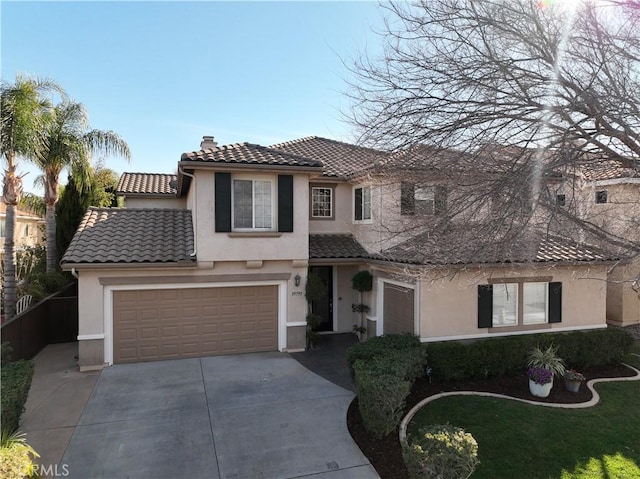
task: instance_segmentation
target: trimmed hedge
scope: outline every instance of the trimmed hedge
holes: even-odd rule
[[[359,409],[363,422],[368,432],[378,438],[382,438],[393,432],[399,425],[404,413],[405,400],[411,389],[412,383],[396,375],[390,374],[379,374],[379,371],[368,370],[368,365],[362,361],[357,361],[354,366]]]
[[[633,344],[633,338],[625,331],[618,329],[603,329],[590,331],[566,333],[548,333],[479,340],[472,343],[462,344],[457,342],[433,343],[426,346],[433,377],[446,382],[493,377],[498,377],[519,373],[525,368],[528,351],[535,346],[545,348],[552,344],[558,347],[558,354],[565,362],[567,368],[582,369],[588,367],[620,363]]]
[[[34,366],[32,361],[21,360],[9,363],[3,365],[1,373],[2,394],[1,399],[1,419],[2,429],[10,434],[17,430],[21,414],[23,413],[34,370]]]
[[[384,335],[371,338],[348,349],[347,354],[347,362],[353,379],[355,380],[354,369],[354,363],[359,360],[368,361],[390,352],[415,348],[421,348],[420,340],[417,336],[409,334],[401,335]]]
[[[424,367],[426,359],[425,349],[422,347],[418,337],[411,335],[388,335],[372,338],[363,343],[358,343],[347,351],[347,361],[357,389],[359,409],[366,429],[376,437],[381,438],[393,432],[398,426],[404,413],[405,401],[415,380],[424,373]]]

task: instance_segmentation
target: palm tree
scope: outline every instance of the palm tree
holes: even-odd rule
[[[22,191],[22,180],[16,171],[18,158],[34,159],[39,155],[45,142],[44,133],[51,118],[51,105],[43,95],[55,91],[64,96],[64,92],[58,84],[50,80],[33,78],[17,75],[14,84],[2,82],[0,89],[0,109],[1,113],[0,128],[0,150],[2,158],[6,161],[6,168],[3,180],[3,200],[6,205],[6,223],[4,279],[3,292],[6,317],[11,318],[15,313],[16,291],[15,224],[15,208],[20,199]]]
[[[46,266],[47,272],[55,270],[57,265],[56,240],[56,219],[55,206],[58,200],[59,177],[63,169],[67,168],[82,175],[86,182],[91,171],[91,162],[92,154],[101,153],[107,155],[119,155],[129,159],[130,153],[127,143],[115,132],[90,129],[87,111],[81,103],[70,101],[65,101],[55,107],[53,119],[46,133],[46,143],[41,155],[33,159],[43,173],[44,197],[46,208],[46,247],[47,255]]]

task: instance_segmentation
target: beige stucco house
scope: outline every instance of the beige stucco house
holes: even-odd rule
[[[447,247],[448,239],[399,234],[387,225],[410,224],[416,214],[437,215],[447,194],[440,183],[408,189],[399,183],[377,184],[369,171],[386,158],[384,153],[318,137],[310,137],[266,147],[248,143],[220,146],[206,136],[199,150],[181,155],[176,174],[124,173],[117,190],[124,199],[125,209],[89,209],[62,261],[62,267],[78,276],[80,365],[83,370],[117,363],[258,351],[299,351],[305,348],[306,316],[309,309],[303,292],[308,273],[319,275],[327,286],[328,296],[312,304],[312,311],[322,317],[321,331],[350,332],[361,316],[352,307],[361,301],[367,305],[367,335],[406,332],[418,334],[423,342],[606,327],[607,271],[616,258],[594,247],[562,238],[531,236],[514,250],[499,249],[480,258],[470,255],[443,261],[440,248]],[[373,273],[373,290],[361,296],[351,288],[351,278],[361,269]]]
[[[43,217],[32,212],[16,209],[15,234],[15,246],[17,250],[43,244],[44,239],[43,232],[45,221]],[[6,221],[6,204],[0,202],[0,250],[3,258],[4,256],[4,249]]]

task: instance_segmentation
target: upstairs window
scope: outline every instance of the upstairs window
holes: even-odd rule
[[[311,187],[311,218],[333,218],[333,188],[329,187]]]
[[[371,190],[369,186],[359,187],[354,189],[354,221],[371,220]]]
[[[251,178],[245,175],[232,178],[232,174],[225,172],[216,172],[214,182],[215,194],[214,213],[215,232],[249,231],[262,232],[267,231],[294,232],[294,203],[293,190],[294,180],[293,175],[280,175],[270,178]]]
[[[428,185],[403,182],[401,185],[401,215],[445,215],[447,207],[447,191],[446,187],[438,185]]]
[[[595,192],[595,202],[598,204],[604,204],[608,202],[608,195],[607,190],[600,190]]]
[[[272,182],[267,180],[233,179],[233,205],[232,209],[233,213],[233,229],[241,231],[244,230],[271,230],[273,227],[273,211]]]

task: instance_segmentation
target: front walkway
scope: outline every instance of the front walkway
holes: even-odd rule
[[[98,378],[99,372],[80,373],[77,365],[78,346],[77,342],[47,345],[34,359],[35,371],[19,429],[27,434],[27,441],[41,456],[37,462],[44,467],[45,472],[54,471],[62,458]]]
[[[292,353],[291,356],[304,366],[311,371],[341,387],[349,390],[355,392],[355,388],[351,379],[346,359],[347,350],[359,341],[354,333],[340,333],[338,334],[322,334],[318,336],[314,349],[297,353]]]

